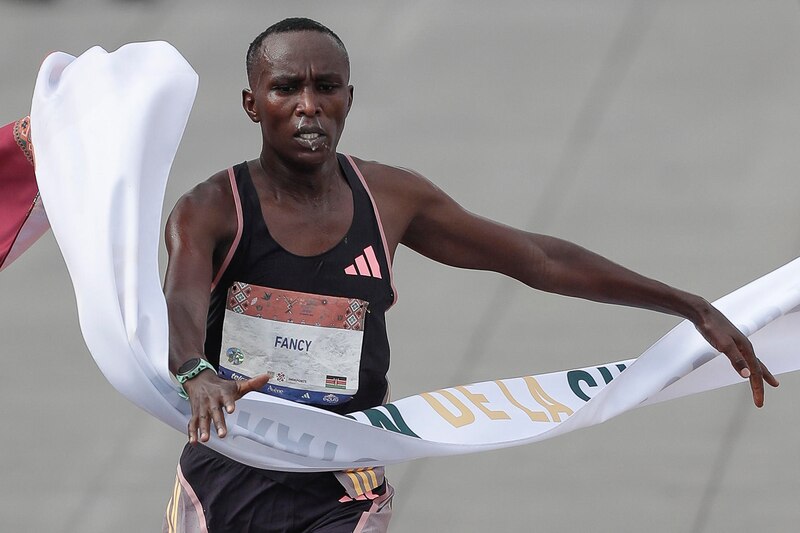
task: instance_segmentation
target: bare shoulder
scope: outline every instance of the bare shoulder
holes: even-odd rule
[[[414,170],[401,167],[388,165],[374,161],[370,161],[353,158],[358,168],[364,177],[368,186],[375,197],[383,199],[394,207],[397,202],[405,203],[409,201],[416,205],[427,199],[432,199],[444,193],[426,177]]]
[[[167,224],[167,238],[181,236],[198,233],[212,238],[216,241],[225,240],[227,236],[235,234],[237,227],[237,222],[232,189],[227,170],[216,173],[206,180],[198,184],[187,192],[178,200],[169,217]]]
[[[182,195],[173,209],[173,214],[177,211],[191,211],[199,209],[214,209],[220,207],[224,207],[229,202],[233,205],[233,200],[230,182],[227,171],[221,171],[216,173],[204,181],[196,185],[191,189]]]
[[[365,180],[375,201],[376,206],[380,215],[390,249],[393,254],[397,245],[405,240],[409,229],[427,213],[439,211],[439,207],[452,203],[451,199],[428,179],[414,170],[353,158]]]

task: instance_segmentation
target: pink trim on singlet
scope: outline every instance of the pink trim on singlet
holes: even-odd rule
[[[389,271],[389,279],[394,297],[393,301],[390,307],[396,303],[398,298],[398,294],[393,280],[392,257],[390,253],[378,208],[365,179],[350,155],[345,154],[345,156],[350,163],[356,174],[359,178],[367,193],[371,201],[377,222],[383,245]]]
[[[234,172],[231,166],[228,171],[237,218],[237,232],[223,263],[213,281],[211,287],[211,292],[215,288],[231,261],[240,241],[243,229],[243,219],[241,203],[235,178]]]
[[[184,492],[188,495],[196,511],[201,533],[208,533],[208,530],[202,505],[193,489],[183,475],[180,465],[177,466],[177,476]],[[174,503],[177,505],[178,501]]]
[[[358,523],[352,533],[363,533],[364,529],[368,524],[369,521],[380,508],[383,505],[384,501],[393,496],[393,489],[387,484],[386,491],[376,499],[374,500],[372,505],[368,511],[363,512]]]

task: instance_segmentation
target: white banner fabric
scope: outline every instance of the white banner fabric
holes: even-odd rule
[[[179,397],[167,369],[167,315],[158,273],[160,222],[166,180],[198,86],[196,74],[180,55],[167,43],[136,43],[110,53],[96,47],[77,58],[59,52],[47,57],[40,71],[33,100],[32,121],[37,151],[37,173],[43,201],[74,284],[82,332],[94,359],[110,383],[133,403],[185,434],[190,411],[188,402]],[[417,395],[346,417],[254,392],[237,402],[236,412],[228,416],[229,437],[208,442],[213,449],[254,467],[294,471],[321,471],[390,464],[425,457],[468,453],[530,443],[602,422],[634,408],[744,381],[732,370],[726,358],[714,352],[689,322],[682,322],[637,359],[574,370],[465,385]],[[750,337],[760,358],[777,374],[800,369],[800,258],[715,302],[716,306]]]

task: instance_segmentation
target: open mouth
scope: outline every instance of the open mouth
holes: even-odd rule
[[[312,119],[308,117],[302,117],[296,126],[296,130],[294,136],[301,146],[312,151],[316,151],[324,148],[328,146],[327,136],[324,129],[318,119]]]
[[[304,127],[303,128],[299,128],[295,135],[295,137],[302,146],[312,151],[316,151],[327,146],[327,137],[320,128]]]

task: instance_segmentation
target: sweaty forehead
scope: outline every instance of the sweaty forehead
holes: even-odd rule
[[[300,31],[274,34],[267,37],[262,44],[256,71],[262,70],[272,74],[297,74],[307,72],[310,68],[313,72],[328,74],[340,74],[347,82],[349,78],[349,62],[345,52],[331,36],[320,32],[312,31]]]

